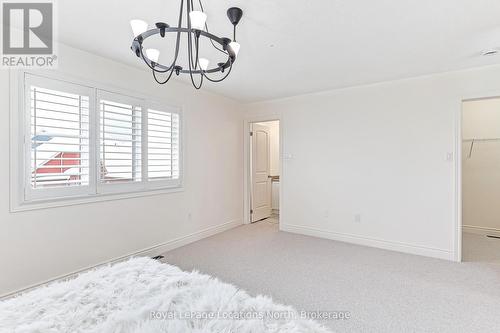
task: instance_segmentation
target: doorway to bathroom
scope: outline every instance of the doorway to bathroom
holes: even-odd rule
[[[280,120],[267,121],[249,123],[249,172],[249,201],[250,209],[249,222],[254,223],[260,221],[264,221],[275,224],[279,224],[280,208],[280,183],[281,179],[280,170]]]

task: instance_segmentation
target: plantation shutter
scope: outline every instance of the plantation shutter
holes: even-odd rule
[[[109,92],[84,83],[72,83],[63,78],[51,78],[32,73],[19,73],[23,78],[22,106],[24,110],[18,121],[22,128],[14,142],[22,144],[16,169],[23,175],[14,197],[23,204],[42,204],[49,201],[83,198],[92,200],[102,194],[131,193],[138,196],[142,192],[181,188],[183,175],[182,166],[182,109],[154,103],[144,98]]]
[[[91,90],[85,87],[32,76],[26,76],[26,103],[29,108],[29,134],[30,140],[26,142],[29,153],[29,175],[30,193],[42,189],[55,189],[64,190],[70,188],[88,187],[90,179],[89,144],[90,134],[89,105]]]
[[[159,109],[148,109],[147,117],[148,125],[147,139],[148,147],[148,180],[152,181],[167,180],[178,180],[180,176],[180,144],[179,140],[180,122],[180,118],[179,113],[172,110],[163,110]]]
[[[142,179],[142,138],[142,113],[141,100],[130,98],[116,94],[104,92],[99,92],[99,97],[100,119],[99,123],[100,141],[99,153],[100,157],[99,170],[99,178],[101,184],[131,183],[140,182]]]

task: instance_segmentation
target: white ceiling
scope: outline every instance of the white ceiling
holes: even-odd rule
[[[210,31],[216,35],[232,37],[232,27],[226,16],[226,8],[239,5],[245,12],[238,29],[237,38],[242,47],[231,76],[222,83],[205,83],[205,89],[245,102],[253,102],[336,88],[492,64],[500,63],[500,57],[479,57],[480,51],[487,48],[500,48],[500,1],[495,0],[303,0],[204,0]],[[58,2],[59,20],[59,38],[63,43],[141,68],[145,67],[129,49],[132,40],[129,19],[141,18],[153,24],[160,21],[176,26],[180,0],[72,0]],[[153,41],[151,45],[162,45],[161,62],[168,63],[171,40]],[[204,55],[217,63],[212,52]]]

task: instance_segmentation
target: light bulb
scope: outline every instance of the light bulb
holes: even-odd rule
[[[191,24],[191,28],[197,30],[202,30],[205,28],[205,24],[207,19],[207,15],[204,13],[200,11],[192,11],[189,13]]]
[[[133,31],[134,37],[136,37],[144,32],[148,30],[148,26],[147,22],[137,19],[135,19],[130,21],[131,26]]]
[[[206,71],[208,68],[209,64],[209,60],[204,58],[199,58],[199,60],[198,60],[200,68],[204,71]]]
[[[234,42],[229,43],[229,47],[232,49],[235,54],[235,56],[239,56],[238,55],[240,48],[240,44],[236,42],[232,41]]]
[[[160,51],[156,49],[147,49],[146,52],[147,58],[156,63],[158,63],[158,62]]]

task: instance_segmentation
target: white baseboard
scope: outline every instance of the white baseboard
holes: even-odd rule
[[[463,225],[463,232],[481,235],[485,235],[483,236],[489,235],[500,236],[500,229],[491,228],[476,226],[467,225]]]
[[[155,256],[197,241],[231,229],[235,227],[239,226],[243,224],[242,220],[238,219],[232,221],[215,226],[196,232],[192,234],[177,238],[169,241],[141,251],[131,256]]]
[[[349,243],[366,246],[412,254],[453,261],[455,260],[454,253],[451,251],[441,249],[419,246],[400,242],[396,242],[370,238],[360,236],[329,231],[303,226],[285,224],[280,225],[280,230],[288,232],[322,238]]]
[[[49,283],[59,280],[63,280],[70,279],[79,274],[97,267],[122,261],[126,260],[132,257],[144,256],[151,257],[156,256],[166,252],[214,235],[226,231],[243,224],[241,219],[238,219],[228,222],[204,229],[188,235],[176,238],[166,242],[131,253],[102,262],[62,275],[34,284],[24,288],[9,292],[0,296],[0,300],[11,297]]]

